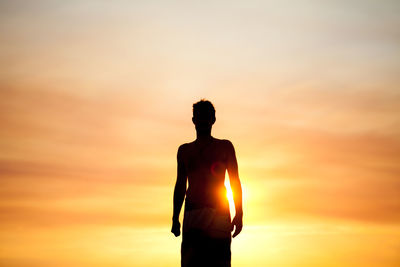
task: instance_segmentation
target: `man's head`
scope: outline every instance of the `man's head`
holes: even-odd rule
[[[196,130],[201,132],[205,132],[209,131],[216,120],[215,115],[215,110],[213,105],[210,101],[203,99],[201,99],[201,100],[193,104],[193,116],[192,120],[196,127]]]

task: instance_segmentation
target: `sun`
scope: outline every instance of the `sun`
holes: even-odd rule
[[[232,217],[235,213],[235,207],[234,203],[233,194],[230,184],[229,179],[226,175],[224,184],[226,188],[226,196],[229,202],[230,213]]]

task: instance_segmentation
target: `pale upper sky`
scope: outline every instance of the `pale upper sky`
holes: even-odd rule
[[[400,179],[400,72],[400,3],[394,1],[184,1],[0,1],[0,236],[0,265],[29,265],[102,266],[160,266],[154,255],[168,266],[178,266],[180,239],[173,237],[169,230],[172,213],[172,193],[176,175],[176,152],[179,144],[195,140],[195,131],[191,120],[192,104],[203,97],[215,104],[217,119],[212,136],[231,140],[235,145],[244,192],[245,229],[232,244],[234,266],[292,265],[296,262],[302,266],[366,266],[396,266],[400,261]]]

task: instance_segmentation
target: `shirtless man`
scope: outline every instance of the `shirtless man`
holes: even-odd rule
[[[216,266],[220,267],[231,266],[231,231],[235,230],[232,237],[238,236],[242,229],[242,191],[238,173],[238,167],[234,147],[229,140],[218,139],[211,136],[211,128],[215,121],[215,110],[211,102],[202,100],[193,105],[193,116],[192,120],[195,125],[197,137],[195,141],[181,145],[178,150],[177,157],[177,178],[174,191],[173,206],[172,233],[176,236],[180,236],[180,228],[179,215],[186,194],[182,232],[181,257],[181,267],[201,266]],[[228,172],[234,199],[236,213],[232,223],[230,215],[229,204],[224,183],[226,169]]]

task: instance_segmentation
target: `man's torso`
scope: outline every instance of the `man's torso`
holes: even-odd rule
[[[227,145],[227,140],[223,140],[212,138],[212,141],[205,144],[199,144],[195,142],[183,144],[182,159],[188,178],[189,185],[186,194],[186,208],[207,207],[215,208],[219,211],[229,211],[229,206],[226,194],[226,189],[224,184],[225,180],[225,174],[227,167],[228,150],[226,149]]]

